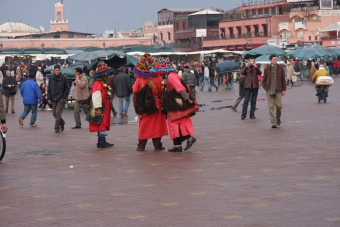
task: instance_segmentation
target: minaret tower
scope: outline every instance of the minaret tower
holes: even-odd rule
[[[65,20],[64,17],[64,8],[63,1],[61,0],[61,3],[59,0],[57,4],[55,4],[55,19],[53,22],[51,19],[50,24],[50,30],[51,32],[62,31],[69,31],[69,25],[68,20]]]

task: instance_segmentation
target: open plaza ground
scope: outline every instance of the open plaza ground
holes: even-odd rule
[[[82,112],[82,129],[76,130],[71,129],[75,124],[72,110],[64,110],[63,117],[66,122],[64,133],[54,133],[54,119],[51,111],[38,111],[37,128],[29,128],[29,116],[25,120],[23,128],[18,125],[18,118],[23,108],[21,95],[16,95],[16,114],[7,114],[7,152],[0,164],[0,226],[24,227],[29,226],[60,226],[64,227],[89,226],[179,226],[183,227],[214,226],[241,227],[300,227],[340,227],[340,150],[339,146],[340,80],[335,78],[335,83],[330,89],[328,103],[317,103],[314,87],[307,82],[297,82],[293,89],[289,89],[283,98],[282,125],[276,129],[271,128],[265,92],[261,87],[259,94],[255,121],[248,118],[241,120],[241,105],[236,113],[229,109],[238,96],[237,83],[234,91],[197,92],[197,101],[204,106],[193,119],[197,141],[188,152],[174,153],[163,151],[154,151],[150,140],[144,152],[137,152],[138,122],[132,104],[129,110],[129,119],[110,118],[112,127],[107,138],[108,142],[114,143],[114,148],[96,149],[97,133],[89,133],[85,116]],[[169,137],[163,137],[162,142],[167,149],[173,147]],[[118,110],[118,101],[115,97],[114,104]]]

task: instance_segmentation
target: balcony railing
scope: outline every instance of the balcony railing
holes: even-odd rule
[[[269,32],[266,33],[262,32],[255,33],[253,32],[248,32],[250,33],[236,34],[229,34],[225,35],[222,39],[241,39],[254,38],[265,37],[269,37],[271,36]]]

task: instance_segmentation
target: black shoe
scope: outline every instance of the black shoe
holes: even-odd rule
[[[106,142],[99,142],[101,143],[97,143],[97,148],[104,148],[113,147],[111,145]]]
[[[250,119],[256,119],[256,117],[255,116],[251,116]]]
[[[244,120],[246,118],[242,116],[241,115],[241,120]]]
[[[210,92],[212,92],[212,90],[207,90]]]
[[[159,148],[156,148],[153,150],[158,151],[165,150],[165,148],[163,147]]]
[[[172,149],[168,149],[169,152],[182,152],[182,147],[181,146],[179,147],[173,147]]]
[[[217,86],[216,90],[217,92],[219,88]]]
[[[12,114],[15,114],[15,111],[11,111]]]
[[[104,143],[108,144],[109,146],[113,146],[115,145],[107,142],[105,136],[103,140],[104,142]]]
[[[277,119],[277,126],[280,126],[281,124],[281,120],[279,119]]]
[[[185,151],[189,149],[190,147],[191,149],[191,146],[198,140],[194,137],[193,136],[191,141],[187,141],[187,145],[185,149],[183,150]]]
[[[65,122],[64,122],[60,124],[61,128],[61,131],[64,131]]]
[[[277,128],[277,125],[273,125],[272,128]]]
[[[71,129],[81,129],[81,126],[74,126],[76,127],[71,127]]]
[[[55,133],[60,133],[60,130],[55,130]]]
[[[144,151],[146,149],[142,148],[138,148],[137,146],[136,151]]]

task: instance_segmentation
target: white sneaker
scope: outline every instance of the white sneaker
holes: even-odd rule
[[[45,110],[50,111],[53,109],[49,108]]]

